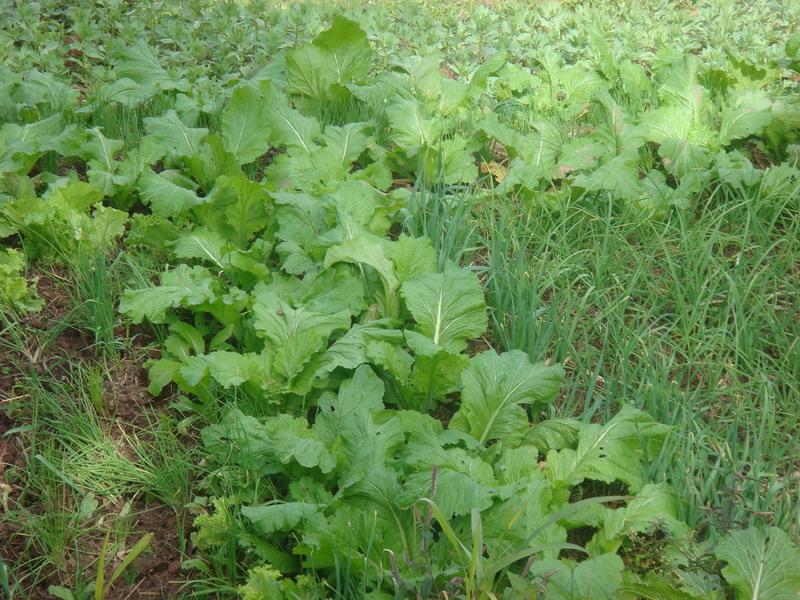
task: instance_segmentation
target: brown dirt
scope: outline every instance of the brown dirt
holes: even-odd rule
[[[168,397],[153,398],[147,390],[148,382],[147,370],[144,365],[147,356],[140,352],[139,355],[127,355],[122,357],[119,363],[111,368],[111,375],[105,384],[105,391],[104,395],[109,412],[120,422],[128,426],[143,428],[149,424],[146,408],[165,409],[169,399]]]
[[[448,426],[450,421],[457,410],[458,406],[456,403],[450,402],[452,403],[441,403],[433,410],[432,416],[436,419],[441,422],[444,427]]]
[[[106,579],[113,572],[133,546],[147,533],[154,534],[148,547],[114,584],[104,598],[108,600],[152,599],[171,600],[181,597],[181,590],[185,584],[185,577],[181,570],[181,558],[177,549],[179,545],[178,525],[175,514],[170,508],[159,503],[148,506],[138,500],[134,505],[133,531],[126,541],[126,545],[113,556],[107,556]],[[93,567],[103,545],[104,535],[99,531],[94,535],[86,534],[79,540],[80,550],[85,575],[90,576],[94,574]],[[9,562],[13,569],[15,556],[22,556],[24,542],[7,526],[0,525],[2,536],[10,535],[11,544],[0,545],[0,556]],[[53,574],[34,589],[27,590],[27,597],[33,600],[54,598],[46,590],[51,585],[60,585],[68,588],[75,583],[59,578],[57,574]],[[72,556],[67,558],[67,564],[74,569],[76,560]]]
[[[66,274],[54,271],[38,274],[37,291],[46,304],[42,311],[22,317],[16,336],[23,338],[24,352],[7,344],[0,344],[0,558],[10,565],[14,574],[15,562],[31,553],[25,546],[26,541],[19,533],[20,523],[13,518],[2,518],[3,513],[16,507],[36,514],[43,511],[36,498],[23,496],[16,481],[23,480],[27,462],[26,433],[5,436],[9,430],[24,425],[24,399],[15,385],[20,376],[32,372],[63,378],[67,377],[70,365],[78,362],[91,363],[96,360],[91,337],[63,325],[70,308],[70,301],[62,284]],[[135,599],[172,599],[181,597],[180,590],[185,583],[185,574],[181,572],[180,530],[183,526],[173,510],[162,503],[137,497],[122,499],[132,502],[133,527],[125,548],[115,556],[107,558],[109,575],[135,543],[146,533],[154,533],[151,544],[126,572],[131,574],[130,578],[121,577],[105,598],[112,600]],[[110,375],[105,385],[106,412],[114,417],[109,433],[119,441],[125,440],[133,430],[143,440],[142,432],[150,421],[146,408],[163,409],[169,398],[153,399],[147,391],[147,374],[143,365],[147,355],[147,348],[137,347],[110,368]],[[78,552],[66,558],[66,563],[76,565],[79,558],[84,571],[91,570],[103,544],[106,525],[83,535],[78,540]],[[69,585],[74,582],[60,580],[54,569],[45,582],[26,592],[26,597],[33,599],[53,598],[46,590],[49,585]],[[102,509],[106,519],[119,513],[120,506]],[[8,484],[6,475],[12,470],[17,472]],[[136,336],[136,340],[146,344],[146,336]],[[6,332],[4,336],[10,343],[13,337]]]
[[[138,502],[136,506],[137,516],[135,526],[136,534],[130,536],[127,551],[146,533],[154,534],[148,549],[138,558],[134,564],[137,575],[133,583],[127,584],[121,579],[114,585],[109,593],[105,596],[106,600],[123,600],[136,598],[151,599],[173,599],[179,597],[180,590],[185,581],[181,569],[181,558],[178,551],[179,543],[178,526],[175,513],[168,507],[158,503],[148,508]],[[118,555],[114,564],[109,566],[109,574],[115,568],[124,555]]]
[[[56,172],[60,177],[68,176],[71,172],[75,172],[79,180],[84,182],[88,182],[87,165],[84,161],[78,159],[66,158],[61,157],[59,160],[56,168]]]
[[[489,330],[480,338],[468,340],[467,345],[467,353],[471,356],[493,349],[493,341],[491,334],[491,330]]]
[[[452,70],[449,66],[444,63],[440,64],[440,72],[443,77],[451,79],[458,79],[458,76],[456,72]]]
[[[411,180],[403,178],[397,178],[392,180],[392,183],[390,187],[390,191],[401,188],[411,190],[414,184]]]
[[[20,470],[25,468],[26,460],[23,447],[18,436],[6,437],[7,432],[15,426],[13,422],[6,414],[5,408],[0,408],[0,515],[13,506],[16,502],[18,490],[6,481],[6,470]],[[13,557],[21,555],[24,550],[24,540],[12,535],[13,529],[0,518],[0,559],[11,560],[10,564],[13,565]]]
[[[752,163],[756,168],[764,170],[770,168],[773,164],[770,159],[760,147],[754,144],[750,144],[750,154]]]
[[[268,151],[261,155],[257,160],[258,168],[254,178],[257,182],[263,180],[264,176],[264,172],[273,162],[275,158],[281,151],[277,148],[271,147]]]

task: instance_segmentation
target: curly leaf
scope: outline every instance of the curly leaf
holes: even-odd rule
[[[269,341],[267,349],[274,352],[273,369],[291,384],[301,373],[304,367],[314,355],[327,347],[328,339],[334,331],[347,329],[351,323],[350,311],[345,310],[329,313],[314,312],[303,306],[295,308],[280,298],[272,291],[263,286],[256,289],[253,308],[255,330]]]
[[[207,269],[197,266],[192,267],[182,264],[171,271],[165,272],[161,277],[161,285],[137,290],[126,290],[120,303],[119,310],[122,314],[126,314],[135,323],[139,323],[146,319],[153,323],[159,323],[164,322],[167,310],[181,306],[194,306],[213,301],[215,297],[212,287],[215,280]]]
[[[25,311],[39,311],[43,306],[43,301],[36,296],[35,289],[29,288],[23,274],[25,261],[21,253],[14,249],[0,250],[0,307],[9,307]]]
[[[625,406],[611,421],[604,425],[594,424],[584,425],[579,434],[576,449],[567,448],[548,451],[545,472],[555,481],[575,485],[586,479],[603,481],[608,483],[618,480],[628,484],[634,493],[644,485],[641,463],[643,457],[657,453],[669,428],[658,424],[646,414],[629,406]]]
[[[205,356],[210,375],[221,385],[226,389],[249,381],[256,382],[262,382],[269,369],[268,358],[252,353],[241,354],[229,351],[215,351]]]

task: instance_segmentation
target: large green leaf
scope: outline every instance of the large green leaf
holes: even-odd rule
[[[241,411],[235,409],[228,412],[219,424],[206,427],[201,432],[202,438],[208,452],[214,459],[224,464],[240,464],[263,474],[269,474],[279,472],[283,465],[294,463],[309,469],[317,468],[324,473],[330,473],[336,464],[336,458],[327,448],[324,442],[308,425],[306,419],[284,414],[266,419],[263,423],[253,417],[244,415]]]
[[[734,140],[761,133],[773,119],[771,111],[772,103],[765,92],[752,90],[741,94],[736,97],[733,106],[723,113],[720,128],[720,140],[723,145],[728,144]]]
[[[452,184],[475,181],[478,173],[478,169],[467,139],[457,135],[449,139],[441,140],[436,151],[428,154],[426,164],[426,173],[431,180],[435,180],[439,177],[444,184]]]
[[[342,383],[334,406],[336,411],[335,420],[340,423],[352,418],[374,411],[379,411],[384,408],[382,400],[384,391],[384,384],[368,366],[361,366],[355,372],[352,378]]]
[[[384,251],[385,245],[383,239],[367,234],[361,234],[329,249],[326,254],[324,264],[326,268],[339,262],[369,265],[379,274],[383,283],[386,302],[391,302],[397,290],[399,284],[392,261],[387,258]]]
[[[95,208],[90,222],[91,226],[81,230],[76,237],[80,240],[86,240],[90,243],[90,247],[98,249],[105,249],[109,247],[124,235],[126,225],[128,221],[128,213],[120,210],[98,204]]]
[[[319,124],[315,119],[303,115],[298,111],[290,106],[288,99],[274,87],[265,82],[261,87],[273,136],[273,143],[277,146],[285,145],[291,150],[298,151],[302,154],[310,155],[315,146],[315,140],[320,135],[321,129]]]
[[[310,428],[305,418],[297,418],[287,414],[282,414],[268,420],[266,424],[273,448],[273,453],[280,462],[285,464],[294,461],[306,468],[318,467],[323,473],[331,472],[336,465],[336,458],[329,450],[316,431]]]
[[[390,465],[394,451],[404,442],[404,428],[401,420],[396,417],[386,418],[382,415],[384,384],[367,365],[361,365],[351,379],[342,383],[337,396],[326,394],[319,402],[320,409],[316,416],[314,430],[327,441],[328,447],[339,448],[340,460],[338,469],[340,493],[347,489],[347,495],[366,499],[382,512],[389,511],[400,491],[397,475]]]
[[[693,173],[701,172],[708,167],[712,160],[712,156],[708,149],[701,144],[690,140],[669,137],[662,140],[659,149],[659,153],[668,172],[680,177]]]
[[[492,546],[491,556],[495,560],[503,562],[526,547],[534,547],[542,545],[554,545],[549,549],[543,549],[542,554],[544,558],[556,558],[559,553],[559,546],[567,541],[567,530],[555,522],[543,528],[543,524],[548,522],[557,505],[554,496],[552,483],[545,478],[539,469],[536,450],[529,447],[522,447],[516,449],[506,450],[503,455],[507,460],[504,466],[506,472],[513,469],[517,478],[512,484],[499,487],[498,494],[502,499],[481,515],[484,521],[484,536],[487,544]],[[517,449],[525,452],[516,453]]]
[[[283,192],[272,193],[276,206],[275,216],[279,226],[276,237],[280,240],[275,249],[281,258],[284,271],[297,275],[318,272],[321,268],[327,245],[321,236],[333,226],[333,219],[329,216],[328,203],[324,198],[317,198],[305,193]]]
[[[418,275],[433,273],[437,270],[437,253],[428,237],[414,238],[402,233],[399,238],[390,247],[390,256],[395,266],[395,272],[399,282],[404,282]]]
[[[753,527],[746,530],[732,531],[723,538],[715,549],[716,557],[728,564],[722,569],[723,575],[736,592],[736,598],[743,600],[796,600],[800,592],[800,551],[792,542],[788,534],[780,529],[772,527],[762,529]]]
[[[485,510],[492,505],[496,482],[490,465],[460,448],[439,448],[426,444],[416,445],[412,444],[404,460],[405,468],[413,470],[406,479],[405,485],[407,502],[412,503],[421,498],[428,498],[434,501],[447,518],[468,514],[474,509]]]
[[[425,116],[423,105],[416,99],[406,99],[400,98],[391,104],[386,111],[392,131],[391,138],[393,142],[410,156],[414,155],[423,147],[430,146],[438,141],[442,134],[442,127],[440,121]]]
[[[172,152],[181,157],[197,157],[200,151],[200,145],[208,133],[208,129],[202,128],[191,128],[184,124],[174,110],[169,110],[161,117],[148,117],[144,119],[145,128],[148,134],[148,138],[154,142],[158,148],[166,152]]]
[[[331,57],[337,82],[343,84],[365,77],[371,66],[372,53],[366,34],[357,23],[344,17],[336,15],[333,19],[331,27],[320,33],[312,43],[327,52]]]
[[[241,510],[242,515],[253,523],[260,533],[266,534],[293,529],[303,520],[318,512],[320,508],[317,504],[302,502],[281,502],[257,506],[244,506]]]
[[[698,83],[698,63],[695,57],[689,57],[672,65],[664,72],[664,80],[659,89],[662,106],[643,115],[642,128],[648,140],[658,143],[660,154],[668,171],[679,178],[689,173],[703,170],[708,166],[711,156],[709,146],[716,142],[710,123],[710,113],[713,107],[708,100],[708,90]]]
[[[499,355],[491,349],[471,359],[469,365],[462,375],[463,388],[461,406],[451,422],[452,426],[468,432],[482,444],[498,439],[512,445],[522,437],[527,429],[529,421],[525,406],[536,403],[541,404],[551,401],[558,392],[564,371],[558,366],[533,365],[526,354],[516,350]]]
[[[159,90],[185,89],[185,82],[176,82],[160,64],[157,56],[144,40],[140,39],[132,47],[117,47],[114,52],[114,61],[116,74],[121,78],[128,78],[143,86]]]
[[[333,514],[323,516],[319,514],[308,520],[301,534],[301,544],[293,548],[295,552],[304,556],[304,566],[309,569],[333,569],[342,564],[350,564],[351,573],[356,572],[365,576],[369,573],[376,573],[385,567],[384,560],[389,549],[398,554],[403,550],[402,540],[403,530],[393,521],[376,512],[376,505],[369,503],[363,508],[356,503],[339,504]],[[326,592],[312,591],[293,594],[289,598],[306,598],[323,597]],[[258,600],[275,597],[268,595],[259,597]],[[382,544],[376,544],[375,539],[380,539]]]
[[[222,223],[216,222],[217,229],[225,233],[229,239],[243,249],[257,232],[266,227],[269,223],[268,215],[271,208],[271,202],[264,187],[260,183],[249,180],[243,173],[230,176],[224,175],[218,178],[215,184],[220,192],[216,202],[222,207],[223,223],[229,227],[224,227]]]
[[[545,582],[546,593],[542,596],[546,600],[617,600],[619,587],[622,583],[622,576],[625,566],[620,557],[615,554],[604,554],[578,563],[565,560],[546,559],[533,562],[531,572],[537,581]]]
[[[417,409],[425,411],[432,410],[436,403],[448,394],[455,392],[460,388],[461,374],[470,362],[464,354],[455,354],[442,350],[440,350],[432,354],[417,354],[410,377],[410,385],[405,394],[408,405]]]
[[[366,133],[368,127],[363,123],[349,123],[342,126],[327,126],[321,138],[324,145],[313,153],[311,161],[321,181],[331,181],[344,180],[352,168],[352,164],[361,154],[367,146],[369,139]]]
[[[604,510],[603,525],[588,546],[593,553],[616,552],[626,537],[636,533],[664,531],[674,540],[679,540],[689,532],[688,527],[678,519],[678,502],[674,492],[667,483],[652,483],[646,485],[622,508]]]
[[[631,149],[609,159],[589,174],[581,174],[575,180],[575,184],[590,191],[604,190],[611,192],[618,197],[630,200],[637,198],[639,194],[639,175],[638,166],[639,158],[637,149]]]
[[[637,581],[623,584],[619,591],[619,600],[721,600],[722,592],[705,593],[695,590],[687,591],[678,587],[665,577],[653,572],[646,574],[642,581]],[[626,579],[631,578],[630,574],[626,572]]]
[[[226,244],[224,238],[217,233],[201,227],[197,227],[187,232],[181,232],[174,241],[168,243],[175,257],[185,259],[194,258],[206,262],[210,262],[220,269],[224,268],[222,261],[223,248]]]
[[[397,354],[398,346],[403,340],[402,332],[391,328],[392,322],[385,319],[370,322],[364,325],[355,324],[341,337],[334,342],[319,358],[317,366],[319,374],[328,373],[339,367],[347,369],[355,369],[363,363],[371,362],[376,365],[385,367],[384,360],[390,360],[392,372],[407,372],[410,368],[411,357],[406,353]],[[384,348],[381,344],[388,344],[392,349]],[[370,348],[375,343],[381,345]]]
[[[794,32],[786,38],[785,47],[786,58],[788,59],[790,68],[796,71],[800,71],[800,32]]]
[[[289,50],[286,55],[286,62],[288,91],[292,94],[309,97],[316,100],[324,99],[335,79],[335,75],[329,68],[325,68],[329,58],[326,52],[313,44],[307,44],[298,48]]]
[[[150,206],[152,211],[159,216],[172,217],[179,215],[200,204],[204,201],[194,190],[178,185],[162,174],[157,174],[148,169],[140,177],[138,185],[140,194],[143,200]]]
[[[335,83],[342,86],[365,77],[372,64],[372,52],[365,32],[353,21],[337,15],[333,19],[331,27],[318,35],[311,43],[286,52],[287,79],[289,92],[317,99],[323,98]]]
[[[229,351],[214,351],[205,356],[210,375],[224,388],[237,386],[249,381],[259,383],[264,381],[269,370],[269,363],[266,357],[251,353],[242,354]]]
[[[686,108],[690,116],[694,118],[698,116],[707,97],[708,92],[699,82],[698,74],[700,65],[696,56],[687,55],[671,64],[662,74],[663,80],[658,92],[663,105],[678,106]]]
[[[318,312],[337,312],[341,310],[347,310],[354,316],[358,314],[365,308],[363,285],[359,278],[352,274],[348,268],[343,266],[329,268],[317,274],[306,276],[291,293],[292,301],[296,304],[301,303],[310,310]],[[273,282],[277,281],[276,277]]]
[[[422,274],[404,282],[401,287],[401,293],[409,310],[417,323],[415,331],[430,339],[432,343],[453,353],[458,353],[466,347],[466,340],[478,337],[487,329],[487,318],[483,291],[476,275],[451,263],[445,266],[443,273]]]
[[[234,90],[228,105],[222,116],[221,132],[223,144],[226,150],[235,156],[240,163],[249,163],[263,154],[269,149],[271,129],[263,98],[258,89],[252,86],[246,85]]]
[[[22,125],[14,123],[4,123],[0,129],[0,173],[17,172],[27,173],[33,166],[43,152],[57,149],[59,140],[65,135],[60,114],[55,114],[44,119]]]
[[[89,138],[82,150],[84,156],[88,158],[88,164],[89,168],[87,174],[90,182],[101,190],[107,195],[113,194],[119,185],[131,183],[130,178],[117,173],[121,163],[115,159],[125,144],[120,140],[106,138],[100,130],[96,127],[88,131]]]
[[[79,95],[78,90],[67,82],[52,74],[33,69],[25,73],[24,77],[20,82],[15,94],[18,100],[30,106],[42,105],[46,106],[54,112],[59,112],[70,109],[74,106]]]

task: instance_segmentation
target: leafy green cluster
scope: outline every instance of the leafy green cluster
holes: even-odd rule
[[[543,408],[557,393],[562,372],[556,366],[532,365],[525,354],[488,351],[468,358],[467,343],[483,334],[488,324],[483,293],[477,275],[450,263],[441,271],[429,240],[392,235],[392,225],[407,202],[404,190],[390,191],[390,157],[377,149],[367,124],[323,125],[292,107],[286,94],[268,81],[237,88],[222,115],[219,134],[184,125],[174,113],[147,120],[141,148],[150,146],[163,169],[143,168],[137,186],[152,215],[133,219],[130,240],[155,240],[177,265],[164,273],[155,287],[126,291],[119,309],[133,320],[169,325],[162,356],[150,364],[151,393],[158,393],[170,382],[206,403],[232,388],[279,413],[260,421],[237,410],[202,434],[217,477],[236,489],[244,479],[259,482],[269,477],[287,492],[268,496],[243,488],[230,498],[217,500],[215,516],[199,520],[198,545],[211,552],[224,538],[227,511],[239,511],[252,527],[239,541],[255,557],[292,576],[299,565],[287,545],[288,534],[300,538],[294,549],[307,567],[324,572],[344,560],[377,589],[394,568],[394,586],[443,588],[451,577],[468,571],[461,549],[436,533],[431,515],[423,528],[418,500],[426,496],[438,522],[460,538],[475,518],[484,524],[491,562],[464,585],[469,595],[509,584],[503,577],[509,565],[542,551],[554,562],[567,543],[567,528],[603,523],[607,509],[598,504],[566,524],[537,528],[568,504],[571,488],[587,480],[624,482],[632,492],[646,489],[639,460],[657,449],[667,431],[642,414],[628,409],[606,426],[550,421],[531,429],[529,412]],[[601,562],[612,561],[620,584],[623,566],[616,554],[629,527],[610,524],[592,543]],[[424,150],[441,151],[398,116],[392,129],[406,158]],[[677,536],[688,532],[677,520],[674,502],[665,486],[646,487]],[[247,177],[242,167],[274,147],[283,148],[257,182]],[[447,428],[425,413],[461,397]],[[354,24],[340,19],[323,38],[344,39]],[[337,49],[316,44],[306,52],[342,59]],[[409,567],[390,567],[385,548]],[[571,566],[557,585],[572,586]],[[654,516],[647,513],[636,525],[645,530]],[[322,84],[324,94],[341,85],[335,81]],[[289,87],[302,101],[304,91]],[[365,71],[352,67],[349,78]],[[313,77],[312,64],[301,71]]]
[[[0,251],[0,306],[3,310],[26,311],[36,311],[42,309],[43,301],[36,296],[35,288],[30,287],[24,275],[25,261],[23,255],[17,250],[11,248]]]
[[[32,257],[52,259],[75,251],[92,252],[102,252],[109,249],[125,233],[128,213],[106,206],[102,202],[104,194],[96,187],[81,181],[64,178],[54,183],[43,196],[37,196],[32,188],[20,190],[19,195],[0,204],[0,232],[6,236],[21,234],[28,242],[28,252]]]
[[[266,79],[236,88],[221,115],[219,133],[185,125],[174,112],[147,120],[142,146],[161,169],[144,166],[136,186],[152,214],[133,218],[129,241],[154,245],[176,263],[153,287],[127,291],[119,308],[135,322],[166,323],[169,332],[160,358],[149,365],[152,394],[170,384],[208,404],[231,392],[249,398],[263,418],[233,408],[221,423],[205,427],[202,436],[212,473],[206,484],[214,497],[214,513],[197,519],[196,546],[210,555],[230,551],[231,540],[252,570],[243,597],[317,597],[323,590],[300,569],[330,576],[342,567],[376,597],[391,590],[400,596],[421,590],[477,597],[492,593],[513,599],[532,587],[548,598],[609,598],[667,589],[674,597],[698,598],[717,585],[710,578],[682,576],[692,532],[678,518],[678,503],[666,485],[646,483],[641,463],[657,452],[669,430],[629,407],[605,425],[533,419],[557,394],[562,374],[558,366],[533,365],[523,352],[467,354],[468,342],[482,335],[488,325],[483,294],[477,275],[450,263],[442,271],[429,240],[393,233],[408,193],[391,185],[393,173],[423,174],[434,166],[447,183],[474,178],[472,160],[453,162],[448,154],[454,147],[462,157],[468,142],[441,124],[479,96],[493,73],[503,72],[504,58],[485,65],[465,84],[443,78],[434,61],[408,61],[401,72],[364,83],[371,58],[365,36],[352,22],[337,18],[331,30],[287,55],[288,74],[284,85]],[[397,80],[413,84],[387,107],[390,150],[378,145],[374,123],[323,124],[307,113],[314,104],[370,103],[371,95],[398,85]],[[627,569],[619,554],[636,534],[669,539],[658,574],[643,577]],[[618,484],[628,496],[590,499],[592,486]],[[282,149],[251,179],[252,164],[273,148]],[[543,139],[515,134],[522,155]],[[447,426],[428,414],[444,404]],[[594,532],[578,546],[573,538],[586,527]],[[572,503],[577,488],[590,498]]]
[[[646,62],[619,51],[601,31],[590,30],[585,44],[593,60],[568,63],[562,54],[544,51],[534,56],[496,48],[479,68],[466,70],[460,77],[442,67],[441,55],[399,57],[388,71],[372,71],[376,56],[365,33],[352,21],[336,16],[334,28],[280,53],[260,68],[218,79],[187,71],[182,64],[140,38],[128,45],[116,44],[105,54],[101,80],[109,80],[82,98],[68,80],[43,71],[25,77],[6,68],[0,90],[0,111],[10,119],[0,134],[0,170],[5,176],[0,193],[31,196],[24,174],[43,161],[57,158],[122,208],[170,189],[163,180],[177,177],[171,168],[159,179],[147,167],[179,159],[206,194],[230,165],[220,164],[225,150],[251,175],[266,151],[265,140],[290,149],[263,173],[278,185],[313,192],[326,182],[343,180],[341,170],[366,157],[371,168],[362,170],[362,180],[386,190],[393,175],[451,184],[474,183],[482,172],[491,173],[496,190],[559,206],[568,198],[595,197],[623,199],[650,214],[663,215],[671,206],[687,207],[691,199],[716,184],[745,190],[796,179],[799,102],[783,92],[783,76],[793,63],[796,42],[786,40],[783,60],[757,65],[730,57],[723,69],[675,51],[664,51]],[[121,137],[109,137],[107,122],[143,114],[144,138],[115,123]],[[230,99],[224,138],[204,138]],[[164,217],[197,200],[179,189],[171,207],[158,208]],[[287,111],[284,94],[306,115]],[[276,105],[269,112],[252,109],[259,101]],[[785,167],[772,173],[763,168],[765,162]],[[169,181],[191,191],[189,180]],[[41,182],[52,185],[52,173]]]
[[[298,555],[304,568],[332,572],[338,564],[350,564],[353,574],[377,591],[382,580],[406,594],[418,590],[445,590],[471,598],[535,585],[549,590],[547,597],[613,598],[623,583],[624,564],[616,553],[631,532],[665,531],[679,539],[689,532],[676,518],[676,502],[668,486],[642,483],[640,459],[660,443],[667,430],[636,410],[626,409],[604,426],[568,421],[544,421],[531,427],[525,406],[539,407],[557,392],[561,375],[557,368],[531,365],[524,353],[487,351],[472,358],[462,375],[461,405],[446,428],[433,417],[415,411],[386,409],[385,385],[370,367],[362,364],[337,390],[324,393],[317,402],[313,422],[286,414],[259,420],[233,411],[222,424],[205,429],[202,440],[219,467],[218,477],[256,481],[269,476],[286,494],[265,503],[258,496],[231,498],[227,510],[239,503],[250,534],[240,538],[243,547],[285,574],[296,571]],[[606,508],[599,500],[569,504],[571,489],[587,480],[626,482],[637,498],[616,508]],[[224,534],[216,520],[199,519],[198,541],[212,550]],[[585,549],[568,542],[568,532],[583,526],[598,527]],[[565,549],[586,555],[582,561],[559,558]],[[253,532],[265,543],[251,545]],[[537,561],[525,567],[527,558]]]
[[[707,186],[779,186],[796,179],[799,104],[777,91],[782,68],[796,65],[797,41],[790,39],[782,60],[763,69],[726,58],[726,71],[668,51],[650,57],[646,68],[609,45],[599,32],[580,42],[594,59],[573,65],[555,54],[500,50],[489,41],[493,13],[477,10],[466,35],[449,16],[447,23],[479,49],[482,65],[453,78],[437,57],[398,56],[391,70],[373,69],[383,58],[360,25],[342,16],[306,44],[296,38],[270,62],[243,69],[240,57],[230,56],[211,67],[188,68],[209,50],[195,40],[186,56],[157,47],[164,42],[139,38],[134,24],[103,56],[84,56],[86,73],[64,77],[3,67],[0,90],[0,193],[0,237],[22,234],[33,257],[57,258],[66,252],[106,253],[122,238],[170,264],[152,286],[126,290],[118,309],[132,321],[164,325],[161,355],[149,364],[151,394],[173,385],[196,401],[196,410],[230,400],[238,406],[201,432],[210,473],[204,482],[214,510],[196,520],[195,544],[204,557],[227,556],[250,571],[240,593],[244,598],[326,597],[325,585],[343,573],[364,597],[449,596],[516,598],[722,598],[719,568],[699,569],[691,532],[678,517],[680,504],[666,484],[647,482],[642,465],[658,452],[670,431],[639,411],[625,407],[606,424],[544,418],[561,385],[558,366],[531,363],[524,352],[475,351],[489,321],[477,273],[439,258],[430,240],[403,234],[400,224],[410,196],[402,180],[447,186],[488,184],[485,191],[557,203],[568,197],[619,198],[654,215],[685,205]],[[730,534],[711,550],[737,598],[790,598],[797,588],[798,553],[784,532],[751,530]],[[23,284],[19,252],[0,253],[0,300],[25,308],[38,305]],[[625,564],[639,538],[656,547],[649,574]],[[254,48],[263,49],[254,34],[265,27],[220,2],[247,25],[235,30]],[[15,22],[37,27],[40,4],[20,11]],[[72,86],[77,75],[99,84],[92,90]],[[765,169],[753,165],[761,154],[782,167]],[[291,12],[276,35],[285,35],[300,12]],[[528,22],[510,19],[519,34]]]
[[[663,215],[670,206],[688,207],[693,197],[714,185],[726,185],[738,189],[752,189],[761,183],[766,171],[753,166],[753,138],[760,137],[757,147],[775,162],[786,161],[784,177],[795,178],[798,104],[793,98],[773,98],[767,89],[778,76],[778,69],[757,69],[747,64],[729,72],[701,68],[695,57],[672,57],[649,73],[637,62],[616,60],[603,39],[593,39],[602,59],[596,69],[560,64],[557,58],[543,63],[536,74],[511,63],[499,70],[491,88],[496,99],[519,102],[521,111],[530,111],[536,116],[527,135],[510,126],[494,111],[477,125],[490,138],[500,143],[507,158],[499,175],[495,169],[500,191],[544,196],[549,203],[559,203],[568,198],[603,192],[639,206],[648,213]]]
[[[343,1],[290,3],[286,6],[260,0],[241,3],[195,0],[176,6],[164,0],[145,3],[102,0],[91,6],[72,10],[53,0],[44,0],[22,6],[7,4],[0,8],[0,18],[7,25],[0,34],[0,54],[14,70],[56,73],[72,68],[82,80],[109,82],[109,55],[116,53],[119,44],[130,46],[140,40],[163,47],[168,70],[212,94],[210,82],[256,71],[264,66],[264,59],[315,37],[337,14],[361,21],[376,51],[380,66],[387,67],[397,58],[435,51],[461,74],[502,47],[518,57],[531,58],[546,52],[566,57],[570,63],[587,63],[597,58],[589,40],[597,33],[609,39],[615,55],[648,63],[659,61],[668,50],[697,55],[703,64],[723,69],[731,55],[755,64],[779,59],[785,38],[800,25],[800,5],[795,1],[754,0],[745,5],[706,0],[680,4],[665,1],[643,5],[635,0],[612,2],[527,2],[434,4],[425,0],[388,0],[367,5]]]

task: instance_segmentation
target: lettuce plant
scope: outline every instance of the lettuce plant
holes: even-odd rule
[[[43,305],[43,301],[37,297],[35,289],[35,280],[33,289],[23,275],[25,264],[24,257],[19,251],[10,248],[0,251],[0,307],[4,310],[10,310],[23,312],[40,310]]]

